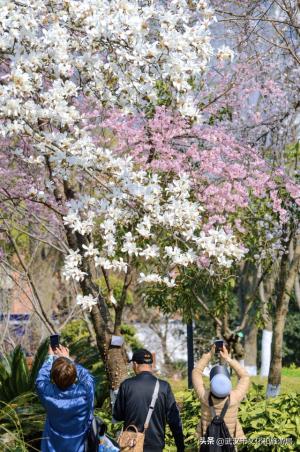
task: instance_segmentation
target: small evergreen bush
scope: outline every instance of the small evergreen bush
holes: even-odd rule
[[[248,441],[248,444],[241,444],[237,447],[239,451],[248,452],[258,450],[264,452],[300,451],[300,394],[296,393],[283,394],[275,398],[265,399],[265,390],[263,385],[252,383],[252,387],[246,398],[242,403],[239,412],[239,418]],[[186,390],[176,393],[176,398],[180,411],[184,429],[186,450],[190,452],[198,452],[199,446],[196,432],[197,426],[200,421],[201,405],[193,390]],[[108,424],[108,430],[111,435],[115,437],[122,425],[111,423],[110,407],[108,400],[97,414]],[[166,436],[166,443],[165,452],[175,452],[176,450],[171,432],[167,427]],[[278,440],[279,444],[269,444],[273,441],[274,443]],[[283,440],[287,440],[286,444]]]
[[[248,441],[246,444],[239,445],[238,450],[245,452],[258,450],[264,452],[300,451],[300,393],[295,393],[283,394],[275,398],[265,399],[265,393],[264,386],[253,383],[247,398],[242,403],[239,412],[239,418]],[[176,394],[184,429],[186,447],[188,451],[199,451],[199,446],[196,431],[200,418],[201,409],[199,400],[197,399],[193,390],[187,390]],[[165,452],[172,452],[176,450],[173,446],[174,442],[169,429],[167,429],[166,444]]]

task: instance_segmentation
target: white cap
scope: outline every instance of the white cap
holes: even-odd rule
[[[228,396],[230,393],[232,389],[232,385],[230,380],[226,375],[222,374],[217,374],[211,379],[210,384],[211,391],[213,395],[219,398],[223,398]]]

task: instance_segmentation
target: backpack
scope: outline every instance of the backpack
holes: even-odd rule
[[[235,450],[234,442],[225,423],[224,418],[230,402],[230,398],[228,397],[221,412],[219,416],[216,413],[213,404],[212,398],[210,394],[208,399],[211,413],[212,421],[208,426],[200,448],[200,452],[234,452]]]
[[[92,420],[91,424],[86,436],[85,441],[85,446],[84,451],[87,452],[98,452],[100,437],[104,435],[107,429],[107,427],[105,423],[99,418],[94,416]]]
[[[159,389],[159,380],[157,379],[153,393],[152,398],[150,405],[144,425],[144,432],[139,432],[135,425],[129,425],[120,435],[118,442],[120,449],[120,451],[125,452],[143,452],[144,446],[145,433],[149,426],[150,420],[158,397]]]

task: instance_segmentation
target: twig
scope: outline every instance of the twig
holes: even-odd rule
[[[46,322],[49,326],[52,332],[55,332],[55,328],[52,322],[49,320],[47,315],[44,309],[40,298],[36,287],[32,277],[31,271],[27,267],[24,262],[21,256],[17,245],[14,239],[8,231],[6,231],[6,233],[15,251],[18,258],[19,262],[25,273],[28,279],[28,281],[32,289],[34,295],[37,301],[43,317]]]
[[[25,296],[33,307],[33,308],[28,307],[29,310],[37,314],[39,318],[46,327],[51,334],[53,332],[50,328],[48,324],[46,323],[44,318],[40,313],[35,303],[34,299],[30,297],[26,291],[21,285],[10,273],[6,271],[5,266],[2,265],[2,267],[8,276],[13,282],[21,291]],[[9,267],[8,263],[5,263],[5,265]]]
[[[223,324],[222,322],[218,317],[214,316],[214,315],[206,304],[200,297],[200,296],[195,293],[194,289],[191,290],[191,291],[194,296],[199,303],[210,316],[221,328]]]

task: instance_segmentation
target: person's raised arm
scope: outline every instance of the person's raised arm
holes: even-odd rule
[[[169,384],[168,383],[167,396],[167,421],[174,438],[177,449],[177,452],[181,452],[184,451],[184,438],[182,424],[179,412],[173,393]]]
[[[226,348],[224,346],[221,352],[220,350],[220,354],[223,359],[236,373],[238,377],[238,383],[236,389],[232,390],[230,395],[231,399],[238,402],[242,400],[245,396],[249,388],[250,384],[250,378],[248,373],[245,368],[240,365],[235,359],[230,358],[229,354]]]
[[[77,374],[77,378],[78,382],[83,384],[86,390],[86,394],[91,408],[94,406],[95,386],[95,382],[94,378],[87,369],[86,369],[80,365],[75,363]]]
[[[48,354],[48,356],[39,371],[35,382],[35,387],[41,401],[42,404],[44,400],[44,399],[47,394],[49,388],[51,384],[52,386],[51,379],[51,370],[54,358],[55,358],[53,351],[51,347],[49,347]]]
[[[212,358],[214,353],[215,347],[213,346],[210,352],[203,354],[201,358],[197,363],[192,373],[192,378],[193,386],[197,395],[201,401],[204,399],[205,395],[205,389],[203,379],[203,372],[205,368],[209,363],[209,362]]]

